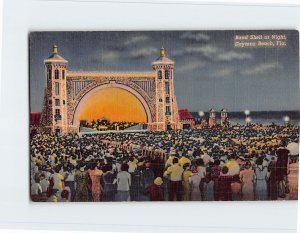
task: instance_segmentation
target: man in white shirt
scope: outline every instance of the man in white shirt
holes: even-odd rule
[[[42,190],[41,186],[39,182],[40,182],[40,180],[37,176],[37,178],[35,178],[35,182],[31,185],[31,200],[34,201],[40,201],[41,199]]]
[[[129,167],[128,164],[124,164],[121,166],[121,170],[123,170],[117,174],[117,180],[116,178],[117,186],[117,191],[116,200],[119,201],[130,201],[130,193],[131,179],[131,175],[127,172]]]
[[[49,182],[46,178],[44,173],[43,172],[40,176],[40,184],[42,191],[43,194],[46,194],[47,192],[47,190],[49,186]]]
[[[73,201],[74,200],[75,190],[75,169],[74,171],[73,167],[69,167],[67,171],[64,173],[65,181],[64,179],[65,188],[68,187],[69,187],[70,191],[69,194],[71,194],[69,198]]]
[[[42,192],[42,188],[39,182],[39,180],[40,179],[36,178],[35,183],[34,182],[31,186],[31,195],[40,195]]]

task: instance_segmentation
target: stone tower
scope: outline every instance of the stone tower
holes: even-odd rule
[[[153,124],[149,125],[149,130],[174,130],[178,128],[179,117],[177,103],[175,95],[174,84],[174,62],[170,59],[166,57],[164,48],[161,48],[160,55],[152,64],[153,69],[155,70],[156,75],[155,79],[156,91],[156,98],[155,102],[156,106],[156,119]]]
[[[209,117],[209,121],[208,124],[209,122],[209,127],[211,127],[216,125],[216,111],[213,107],[211,110],[210,108]]]
[[[54,44],[52,55],[45,60],[44,61],[45,68],[46,86],[44,100],[44,107],[41,119],[42,126],[46,132],[51,133],[49,132],[63,134],[68,131],[67,126],[67,104],[66,79],[67,65],[68,61],[66,60],[58,54],[58,47]]]
[[[221,126],[225,126],[227,122],[228,118],[227,111],[227,109],[223,108],[221,111]]]

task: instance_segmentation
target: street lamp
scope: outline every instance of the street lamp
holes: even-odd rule
[[[250,124],[252,120],[250,116],[249,118],[250,113],[251,113],[249,109],[247,109],[244,111],[246,118],[245,119],[246,125],[249,125]]]
[[[284,121],[286,125],[288,125],[290,121],[290,117],[288,116],[284,116],[283,118],[283,122]]]
[[[250,113],[250,110],[246,109],[244,112],[246,116],[250,115],[251,111]]]
[[[199,111],[198,114],[199,117],[198,124],[202,124],[202,119],[205,115],[206,114],[202,111]]]
[[[202,117],[206,114],[202,111],[199,111],[198,115],[201,117]]]
[[[251,116],[250,118],[249,116],[245,118],[245,122],[246,122],[248,126],[252,121]]]

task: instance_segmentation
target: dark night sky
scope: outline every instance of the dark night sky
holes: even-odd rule
[[[74,71],[152,71],[151,62],[159,56],[159,51],[162,46],[166,49],[167,57],[175,61],[175,68],[174,75],[177,100],[180,108],[187,108],[191,111],[207,111],[212,107],[219,109],[225,107],[230,111],[242,111],[247,108],[253,111],[284,110],[299,110],[299,84],[298,31],[157,31],[155,32],[35,32],[30,34],[30,79],[31,111],[42,111],[43,95],[45,83],[43,60],[52,54],[52,45],[57,44],[59,48],[59,54],[69,61],[68,69]],[[287,38],[287,47],[262,48],[235,48],[233,43],[235,34],[285,34]]]

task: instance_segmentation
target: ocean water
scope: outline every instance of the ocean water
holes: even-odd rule
[[[253,123],[266,125],[274,123],[280,125],[284,125],[285,123],[283,119],[287,115],[290,119],[289,123],[295,125],[300,125],[300,111],[261,111],[259,112],[251,112],[249,116],[251,118],[251,122]],[[246,124],[246,116],[244,112],[228,112],[228,117],[231,124],[235,124],[237,123],[242,124]],[[199,114],[195,112],[191,112],[191,113],[195,119],[199,118]],[[205,113],[204,119],[208,119],[210,113],[206,112]],[[217,122],[220,122],[220,113],[216,113],[217,118]]]

